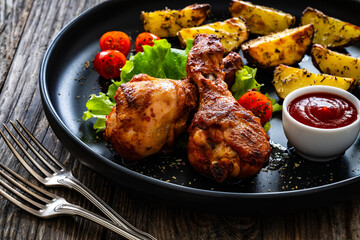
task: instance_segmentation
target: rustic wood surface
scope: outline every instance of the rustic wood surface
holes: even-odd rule
[[[159,239],[360,239],[360,201],[347,202],[320,209],[304,211],[293,214],[286,214],[263,217],[232,216],[207,214],[166,206],[156,202],[151,202],[122,187],[118,186],[79,163],[62,145],[50,128],[42,107],[38,81],[40,64],[47,47],[62,27],[82,12],[103,1],[101,0],[75,1],[69,0],[0,0],[0,122],[6,122],[17,118],[23,121],[43,144],[73,170],[75,176],[88,186],[108,203],[128,221],[139,228],[150,233]],[[0,196],[0,239],[123,239],[95,224],[78,217],[61,217],[48,220],[39,219],[18,208]],[[0,139],[0,148],[1,162],[35,183],[34,178],[22,167]],[[90,203],[75,192],[60,188],[50,190],[90,210],[96,211]]]

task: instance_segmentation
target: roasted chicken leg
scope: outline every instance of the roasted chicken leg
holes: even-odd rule
[[[236,72],[242,68],[243,68],[244,64],[240,55],[241,54],[239,54],[235,52],[231,52],[222,60],[223,62],[223,70],[225,73],[225,75],[224,80],[228,86],[228,87],[230,90],[235,81],[236,73]]]
[[[157,79],[144,74],[138,74],[130,82],[120,85],[115,95],[116,105],[107,117],[104,135],[105,140],[111,143],[115,151],[121,155],[125,161],[135,161],[162,151],[166,151],[173,146],[175,139],[178,135],[186,130],[189,118],[194,111],[197,104],[197,92],[194,85],[184,80]]]
[[[224,53],[224,49],[217,37],[213,35],[200,34],[195,38],[193,47],[189,53],[187,65],[186,69],[188,77],[197,87],[199,94],[199,107],[188,130],[189,138],[187,149],[188,157],[189,161],[196,171],[214,177],[218,182],[222,182],[228,178],[243,178],[251,176],[257,173],[268,160],[270,155],[270,146],[267,135],[260,123],[259,118],[255,117],[251,112],[245,109],[235,100],[224,81],[224,74],[222,63],[222,58]]]

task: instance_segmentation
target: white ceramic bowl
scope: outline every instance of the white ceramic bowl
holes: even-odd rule
[[[283,102],[282,119],[284,131],[287,138],[291,145],[295,148],[297,153],[307,159],[315,161],[327,161],[335,159],[345,152],[354,142],[357,138],[360,128],[360,102],[357,97],[346,91],[338,88],[327,86],[310,86],[298,89],[292,92],[285,98]],[[300,96],[310,93],[320,93],[322,92],[331,93],[342,97],[353,103],[357,110],[358,115],[356,121],[347,126],[330,129],[317,128],[305,125],[294,119],[288,112],[288,106],[291,101]]]

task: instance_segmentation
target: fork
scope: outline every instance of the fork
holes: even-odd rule
[[[1,168],[5,170],[8,174],[0,170],[0,175],[9,182],[7,183],[0,178],[0,183],[6,191],[0,188],[0,194],[8,200],[20,208],[38,217],[46,219],[57,216],[69,215],[73,216],[75,215],[83,217],[101,225],[111,230],[128,239],[135,240],[141,240],[141,239],[116,225],[112,222],[77,205],[71,204],[64,199],[52,193],[38,187],[11,170],[0,162]],[[12,186],[8,185],[12,183]]]
[[[48,170],[41,166],[28,152],[20,142],[16,138],[5,124],[3,124],[4,127],[13,140],[25,154],[27,157],[33,164],[45,177],[43,177],[30,166],[21,156],[1,130],[0,131],[1,136],[4,138],[5,142],[20,162],[37,180],[46,186],[50,187],[55,186],[61,186],[76,190],[78,192],[89,200],[98,208],[113,222],[127,231],[140,238],[146,240],[157,240],[153,236],[138,229],[129,223],[109,206],[101,199],[81,182],[75,178],[70,170],[66,169],[64,165],[59,162],[30,132],[19,120],[16,120],[21,128],[30,138],[35,144],[46,156],[50,161],[50,162],[41,155],[24,136],[16,125],[11,120],[10,123],[23,141],[43,164],[48,168]]]

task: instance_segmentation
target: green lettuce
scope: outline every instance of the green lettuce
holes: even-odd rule
[[[282,105],[281,105],[277,103],[276,104],[276,99],[272,98],[267,94],[269,93],[264,94],[269,98],[272,104],[273,110],[273,112],[281,111],[282,109]]]
[[[257,70],[256,68],[252,68],[248,66],[244,66],[242,69],[237,71],[235,77],[235,81],[232,87],[231,86],[231,91],[233,95],[236,100],[239,100],[240,97],[249,90],[254,89],[260,92],[260,89],[262,85],[257,82],[255,78]],[[265,95],[269,98],[273,108],[273,112],[281,111],[282,109],[282,105],[278,104],[275,99],[271,98],[267,93]],[[268,122],[263,125],[265,132],[268,132],[271,127],[271,126],[269,122]]]
[[[83,113],[82,119],[86,121],[91,118],[97,118],[97,120],[93,127],[98,131],[103,131],[106,127],[105,123],[106,117],[110,112],[112,108],[116,105],[114,97],[117,89],[123,83],[129,82],[136,74],[144,73],[157,78],[164,78],[180,80],[186,77],[186,67],[188,54],[193,44],[192,40],[188,40],[186,49],[183,50],[179,49],[171,48],[171,44],[165,39],[163,39],[154,41],[154,46],[143,46],[145,52],[140,52],[133,56],[131,56],[122,69],[120,77],[121,81],[115,81],[110,85],[106,94],[100,92],[99,95],[91,94],[86,106],[88,110]],[[262,85],[257,82],[255,78],[257,70],[258,69],[246,66],[236,72],[235,81],[231,89],[231,92],[237,101],[247,90],[255,89],[259,92]],[[275,99],[271,99],[267,94],[273,105],[273,112],[281,110],[281,105],[277,104]],[[267,131],[270,127],[270,124],[268,122],[264,127]]]
[[[94,94],[91,95],[90,98],[86,104],[88,111],[84,111],[82,119],[85,121],[91,118],[97,118],[97,120],[93,127],[95,129],[98,131],[102,131],[104,130],[106,126],[105,124],[106,116],[110,113],[111,109],[115,106],[115,101],[113,100],[107,95],[101,92],[100,92],[98,96]]]
[[[252,68],[248,66],[244,66],[242,69],[237,71],[235,77],[235,81],[232,87],[231,86],[231,91],[233,95],[236,100],[239,100],[240,97],[249,90],[255,89],[255,90],[260,92],[260,90],[262,85],[257,82],[255,78],[257,70],[256,68]],[[276,99],[271,98],[268,94],[268,93],[264,94],[270,99],[273,107],[273,112],[281,111],[283,106],[277,103],[276,104]]]
[[[268,132],[270,130],[271,126],[270,122],[269,121],[265,123],[263,127],[265,132]]]
[[[260,92],[261,85],[255,79],[256,74],[257,70],[256,68],[252,68],[247,66],[243,66],[245,67],[237,71],[235,77],[235,81],[233,85],[230,89],[233,95],[236,100],[239,100],[240,97],[249,90],[251,89],[255,89]]]
[[[153,77],[160,78],[166,78],[179,80],[186,76],[186,69],[187,57],[192,45],[192,40],[188,40],[186,49],[183,50],[179,49],[171,48],[171,44],[165,39],[164,39],[154,41],[154,46],[151,47],[147,45],[143,46],[144,52],[140,52],[130,58],[123,67],[121,73],[121,81],[115,81],[110,85],[106,94],[100,92],[99,95],[91,94],[86,106],[88,110],[83,113],[82,119],[85,121],[91,118],[97,118],[97,120],[93,127],[98,131],[102,131],[106,128],[105,121],[106,117],[110,112],[115,103],[114,96],[120,84],[128,82],[136,75],[141,73],[145,73]]]
[[[116,100],[114,98],[114,97],[116,93],[116,92],[119,87],[121,83],[122,82],[117,82],[113,81],[113,83],[109,86],[108,91],[106,94],[110,99],[112,101]]]
[[[145,73],[153,77],[160,78],[165,78],[174,79],[178,80],[186,77],[186,69],[187,57],[190,50],[192,46],[192,40],[187,40],[187,46],[185,50],[171,48],[171,44],[165,39],[163,39],[154,41],[154,46],[149,46],[147,45],[143,46],[144,52],[140,52],[133,56],[128,60],[124,66],[121,71],[121,83],[125,83],[131,80],[133,76],[141,73]]]
[[[279,111],[283,110],[282,109],[282,105],[281,105],[277,103],[276,104],[276,99],[272,98],[268,95],[268,94],[267,92],[265,95],[266,96],[269,98],[272,105],[273,109],[272,113]],[[266,133],[267,132],[269,131],[271,127],[270,122],[266,122],[263,127]]]

